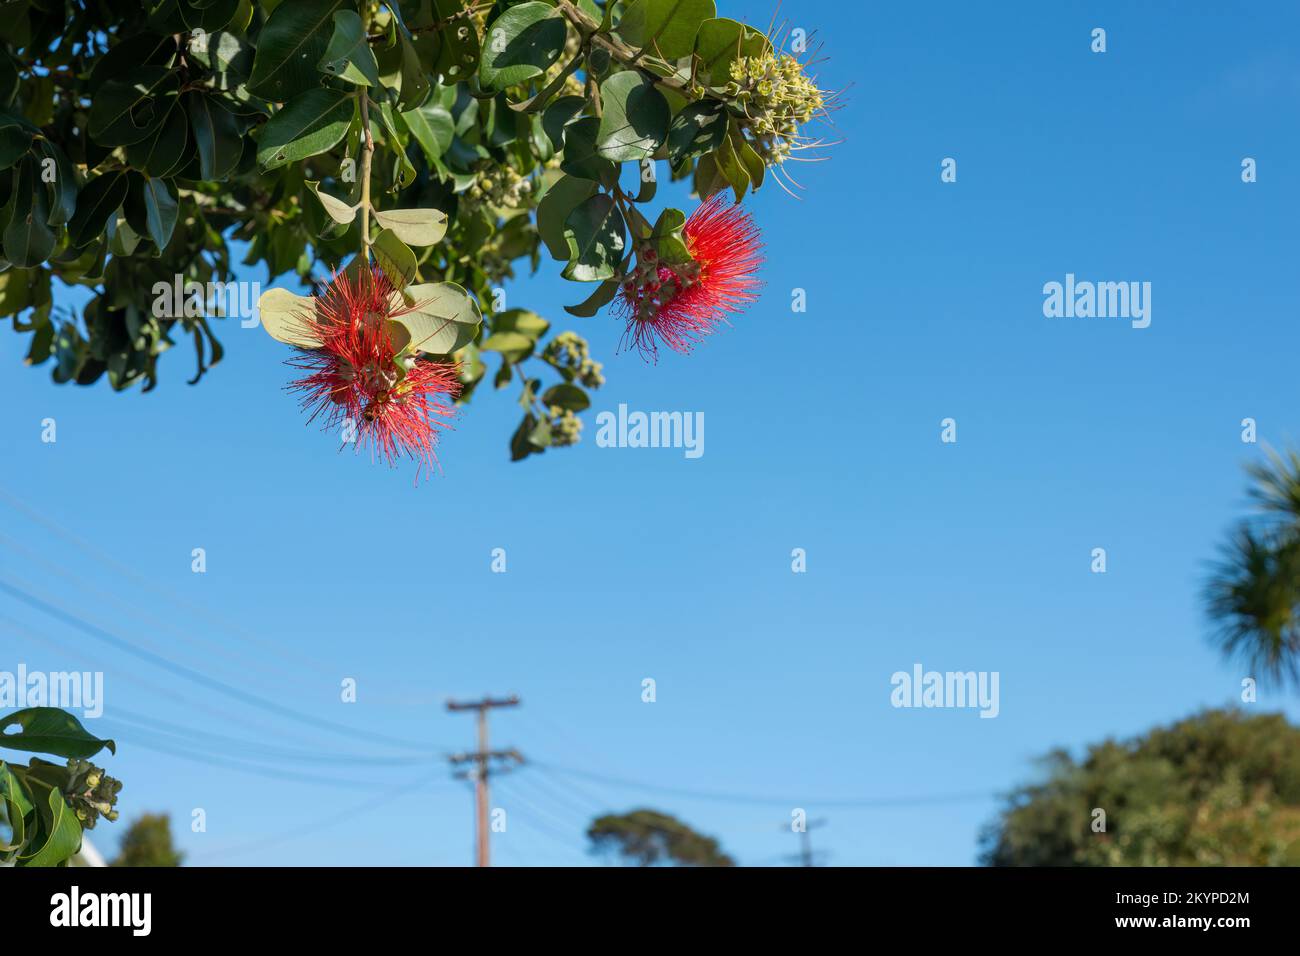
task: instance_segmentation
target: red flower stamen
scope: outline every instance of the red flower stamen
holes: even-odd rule
[[[344,429],[351,432],[358,450],[369,447],[372,459],[383,458],[391,467],[401,456],[415,459],[421,467],[437,467],[435,448],[438,431],[447,427],[456,410],[442,399],[454,399],[460,389],[457,365],[421,359],[416,351],[402,352],[406,344],[400,325],[395,331],[389,320],[410,311],[410,307],[394,307],[394,284],[380,268],[368,268],[353,276],[337,272],[314,292],[314,314],[302,317],[303,330],[322,344],[317,348],[300,348],[288,364],[307,373],[287,387],[302,395],[302,407],[310,413],[309,422],[323,415],[325,430]]]
[[[650,246],[638,251],[638,266],[624,282],[617,310],[628,322],[619,348],[631,344],[648,360],[657,360],[659,341],[677,353],[687,354],[702,338],[728,322],[727,315],[738,313],[757,298],[758,281],[754,275],[762,264],[760,233],[750,216],[738,205],[725,203],[724,193],[718,193],[696,209],[683,225],[683,236],[692,261],[683,264],[658,262]]]

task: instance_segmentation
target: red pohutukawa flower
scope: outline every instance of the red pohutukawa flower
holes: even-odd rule
[[[363,268],[355,276],[336,272],[328,283],[319,285],[314,294],[314,313],[301,318],[304,333],[322,344],[316,348],[300,348],[288,364],[309,373],[287,387],[302,394],[302,407],[311,412],[309,422],[324,415],[326,430],[341,428],[346,438],[353,437],[358,448],[369,447],[372,457],[382,457],[392,466],[400,456],[413,458],[422,466],[436,467],[435,445],[438,433],[456,413],[444,400],[459,394],[458,365],[422,359],[410,343],[410,333],[396,318],[411,311],[380,268]]]
[[[659,341],[677,353],[687,354],[699,340],[727,322],[727,315],[737,313],[757,298],[758,281],[754,276],[763,261],[759,231],[749,214],[736,205],[728,204],[720,192],[701,205],[686,219],[682,233],[692,261],[681,263],[662,261],[650,245],[637,250],[637,266],[624,281],[616,311],[628,321],[620,348],[630,343],[648,360],[657,360]]]

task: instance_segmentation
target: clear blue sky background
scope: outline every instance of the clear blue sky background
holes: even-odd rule
[[[1208,647],[1197,594],[1220,539],[1245,506],[1242,466],[1263,452],[1240,441],[1240,419],[1257,418],[1261,441],[1281,445],[1300,432],[1294,381],[1300,193],[1300,17],[1284,3],[1231,12],[1206,4],[943,4],[921,8],[787,0],[782,14],[825,40],[824,86],[851,86],[828,163],[801,168],[802,203],[769,185],[747,203],[763,227],[770,258],[763,301],[695,354],[650,366],[615,351],[620,327],[608,316],[576,321],[609,375],[594,407],[704,411],[707,452],[597,449],[593,417],[582,446],[510,464],[505,447],[517,415],[513,392],[481,391],[441,448],[444,474],[427,483],[337,451],[284,394],[286,351],[262,332],[225,325],[226,359],[196,388],[185,346],[164,361],[162,385],[149,396],[51,385],[47,370],[22,370],[26,336],[0,336],[3,489],[139,576],[128,577],[0,501],[0,573],[99,626],[240,689],[312,716],[426,744],[433,756],[409,766],[352,764],[349,754],[407,754],[271,715],[131,657],[39,611],[0,596],[0,669],[98,666],[107,672],[108,714],[93,728],[116,735],[124,815],[169,810],[194,864],[462,864],[471,861],[472,801],[441,756],[473,743],[472,719],[443,710],[447,695],[519,692],[525,706],[493,717],[493,741],[588,778],[527,766],[493,794],[510,823],[493,847],[502,864],[585,863],[583,826],[597,812],[656,806],[717,837],[743,864],[774,863],[798,847],[787,826],[794,805],[830,822],[814,836],[834,864],[970,864],[998,793],[1029,777],[1037,754],[1143,730],[1235,699],[1243,672]],[[912,666],[1001,672],[1001,716],[891,708],[889,675]],[[1044,319],[1041,287],[1065,276],[1153,283],[1153,324],[1140,331],[1117,319]],[[140,730],[114,709],[267,746],[345,756],[335,763],[291,763],[229,741],[189,744]],[[550,264],[509,286],[510,301],[564,323],[561,305],[581,298]],[[770,8],[723,1],[721,12],[767,25]],[[1297,714],[1296,698],[1266,688],[1257,707]],[[359,703],[338,703],[341,678],[359,680]],[[1108,574],[1089,573],[1092,548],[1108,549]],[[939,421],[957,419],[958,444],[941,445]],[[490,573],[490,550],[507,549],[509,573]],[[958,159],[958,183],[940,183],[942,158]],[[1240,182],[1244,156],[1258,159],[1259,183]],[[44,417],[58,419],[58,444],[40,443]],[[1089,52],[1094,26],[1108,30],[1108,53]],[[191,808],[207,810],[207,833],[188,831]],[[207,549],[208,573],[190,573],[193,547]],[[808,573],[790,573],[793,547],[807,549]],[[833,798],[885,800],[886,806],[827,806]],[[807,289],[808,312],[790,312],[792,288]],[[644,677],[657,680],[658,702],[640,701]],[[673,791],[713,791],[747,799],[706,799]],[[110,850],[121,824],[93,834]],[[238,762],[310,779],[253,774]],[[17,639],[11,620],[48,643]]]

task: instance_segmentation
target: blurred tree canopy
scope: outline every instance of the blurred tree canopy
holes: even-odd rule
[[[594,852],[615,856],[629,864],[641,866],[666,865],[691,866],[735,866],[734,860],[722,851],[716,839],[699,833],[672,816],[649,809],[639,809],[620,815],[605,815],[594,820],[587,832]]]
[[[118,857],[112,860],[110,865],[116,867],[176,867],[182,864],[183,854],[174,847],[170,826],[169,814],[154,814],[146,813],[132,823],[121,841]]]
[[[1044,757],[1045,779],[1015,789],[998,818],[981,836],[982,863],[998,866],[1143,866],[1300,865],[1300,731],[1279,714],[1252,716],[1233,710],[1209,710],[1168,727],[1157,728],[1129,741],[1108,740],[1090,747],[1080,762],[1061,749]],[[1094,832],[1096,810],[1104,811],[1105,832]]]

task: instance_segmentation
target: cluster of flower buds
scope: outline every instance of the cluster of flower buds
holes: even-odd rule
[[[652,245],[644,245],[637,250],[636,265],[623,279],[623,292],[625,297],[635,303],[636,318],[642,321],[651,321],[680,295],[700,282],[700,264],[695,261],[668,264],[660,261]]]
[[[742,56],[733,61],[730,68],[731,80],[726,92],[745,109],[745,117],[741,122],[749,133],[754,147],[768,166],[782,164],[803,141],[799,129],[826,108],[826,97],[796,58],[787,54],[765,53],[754,57]]]
[[[100,815],[112,822],[118,818],[118,812],[114,809],[122,782],[109,776],[100,768],[84,759],[70,758],[67,763],[68,781],[61,789],[69,804],[73,809],[83,829],[93,829]]]
[[[589,346],[586,340],[573,331],[565,331],[556,335],[547,345],[543,352],[542,357],[553,366],[570,369],[574,374],[574,378],[582,385],[589,388],[600,388],[605,382],[602,364],[591,359],[589,353]]]
[[[548,410],[548,423],[550,427],[552,446],[567,446],[576,444],[580,439],[583,426],[582,420],[571,410],[556,406],[551,406]]]
[[[475,180],[462,195],[462,200],[473,207],[482,206],[497,208],[520,208],[524,206],[533,187],[531,180],[506,163],[495,166],[486,166],[478,171]]]

